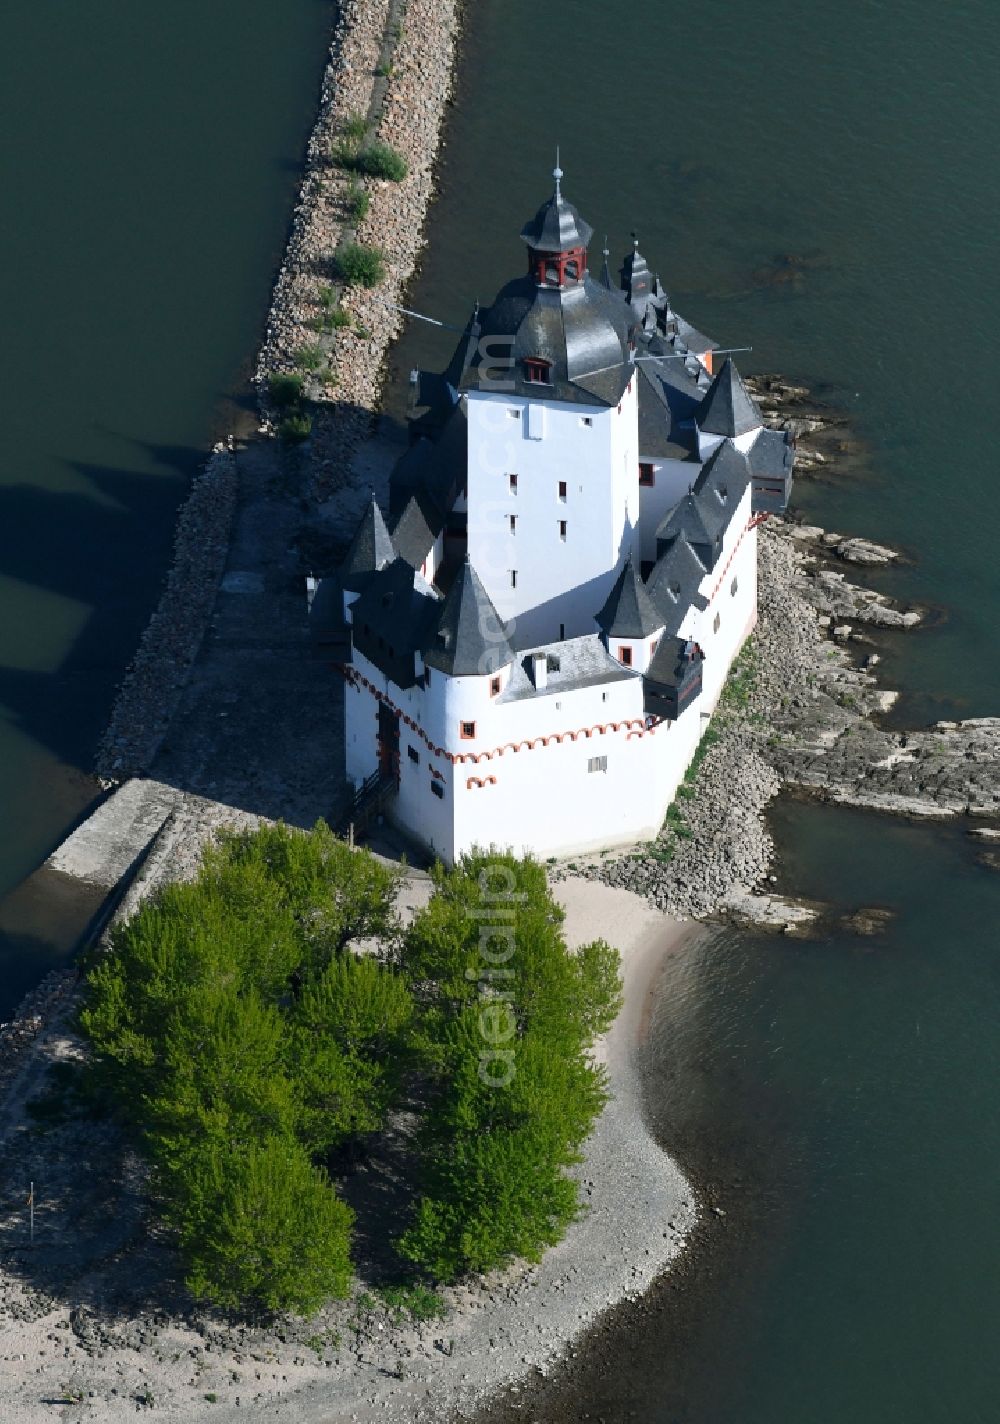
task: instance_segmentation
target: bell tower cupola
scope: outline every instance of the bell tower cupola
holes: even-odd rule
[[[593,230],[580,216],[575,207],[564,199],[561,192],[562,171],[557,160],[553,175],[555,184],[554,193],[522,229],[521,236],[529,250],[529,274],[540,288],[564,289],[582,282],[587,272],[587,249]]]

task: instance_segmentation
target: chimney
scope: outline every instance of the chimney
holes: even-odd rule
[[[531,655],[532,665],[532,679],[536,690],[544,690],[547,685],[547,655],[543,652],[536,652]]]

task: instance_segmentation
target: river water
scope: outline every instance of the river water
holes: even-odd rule
[[[316,107],[333,12],[327,1],[177,0],[167,7],[113,0],[94,6],[38,2],[8,8],[0,54],[0,86],[6,101],[0,172],[6,220],[0,227],[0,381],[4,414],[0,432],[0,896],[39,863],[98,791],[87,775],[117,685],[152,609],[169,560],[175,510],[215,431],[233,414],[219,403],[239,387],[259,338]],[[44,940],[27,957],[20,942],[0,944],[0,1019],[50,961]]]
[[[754,345],[742,364],[822,384],[848,411],[865,454],[843,474],[797,486],[797,508],[827,526],[885,539],[908,550],[914,562],[878,580],[890,591],[943,609],[939,627],[884,643],[886,685],[904,688],[900,720],[1000,713],[1000,662],[995,653],[1000,597],[994,548],[1000,522],[994,438],[1000,415],[994,331],[1000,300],[994,245],[1000,194],[994,178],[1000,131],[994,84],[1000,52],[1000,10],[983,0],[844,0],[836,6],[707,2],[684,8],[643,0],[617,11],[574,0],[547,10],[525,0],[472,7],[459,99],[449,130],[425,268],[412,296],[419,309],[456,325],[524,262],[517,229],[546,195],[557,141],[568,194],[620,259],[633,228],[682,312],[726,346]],[[979,865],[962,829],[913,826],[839,809],[783,804],[774,814],[784,886],[847,908],[880,903],[897,912],[887,935],[866,941],[839,934],[811,943],[716,933],[666,963],[646,1054],[652,1121],[728,1214],[710,1221],[691,1278],[658,1291],[646,1309],[621,1311],[553,1386],[532,1387],[532,1419],[631,1419],[669,1424],[968,1424],[997,1418],[1000,1389],[998,1050],[1000,877]],[[396,352],[394,411],[401,412],[409,367],[443,360],[451,339],[415,323]],[[786,256],[799,259],[796,281],[773,281]],[[501,1404],[497,1420],[527,1417]]]
[[[743,364],[823,383],[847,407],[868,455],[853,473],[797,487],[798,508],[828,526],[885,538],[912,551],[913,566],[884,576],[886,588],[948,610],[940,627],[886,644],[887,682],[906,689],[899,716],[919,719],[1000,711],[994,433],[1000,422],[993,330],[1000,294],[996,264],[999,11],[984,0],[843,0],[838,6],[636,0],[627,8],[483,2],[469,7],[464,63],[416,306],[455,324],[523,263],[517,229],[547,193],[555,143],[561,145],[566,190],[619,259],[634,228],[683,313],[728,346],[754,345]],[[715,933],[666,962],[646,1051],[652,1120],[728,1214],[712,1220],[691,1278],[618,1315],[555,1385],[534,1397],[536,1419],[629,1418],[675,1424],[968,1424],[997,1417],[998,1041],[1000,879],[976,864],[962,831],[886,822],[845,810],[784,804],[774,814],[787,887],[844,905],[883,903],[898,913],[884,938],[793,942]],[[93,792],[82,775],[166,566],[174,508],[259,331],[316,94],[330,12],[320,0],[179,2],[162,14],[118,0],[76,11],[44,0],[8,16],[0,75],[11,105],[2,158],[9,222],[0,233],[4,349],[0,625],[0,884],[10,884],[43,855]],[[396,352],[390,408],[400,414],[410,365],[443,361],[450,341],[415,323]],[[5,964],[6,997],[39,967]],[[769,281],[787,255],[800,259],[795,282]]]

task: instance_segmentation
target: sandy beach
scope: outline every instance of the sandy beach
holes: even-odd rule
[[[609,1305],[639,1296],[678,1253],[696,1214],[695,1198],[681,1172],[648,1135],[633,1058],[659,968],[696,928],[673,921],[630,892],[572,878],[556,886],[571,947],[602,935],[621,948],[625,992],[623,1011],[599,1050],[608,1070],[612,1096],[578,1169],[588,1210],[538,1267],[520,1266],[446,1290],[448,1317],[422,1324],[396,1324],[384,1308],[359,1310],[357,1299],[331,1307],[311,1322],[280,1322],[268,1330],[229,1326],[216,1319],[185,1318],[149,1295],[144,1311],[101,1309],[100,1300],[112,1301],[121,1277],[164,1265],[141,1217],[124,1222],[129,1245],[109,1225],[120,1203],[112,1199],[98,1215],[79,1211],[82,1179],[121,1166],[101,1128],[69,1123],[38,1134],[15,1106],[1,1121],[3,1226],[0,1230],[0,1419],[18,1424],[56,1417],[69,1421],[112,1421],[153,1403],[160,1417],[185,1421],[204,1418],[208,1402],[218,1420],[442,1420],[483,1403],[496,1388],[544,1374]],[[62,1015],[44,1030],[22,1068],[37,1090],[42,1065],[76,1051]],[[39,1180],[35,1254],[25,1248],[25,1206],[17,1194],[23,1161]],[[88,1231],[99,1234],[84,1262],[69,1264],[68,1240]],[[402,908],[426,898],[429,882],[418,877],[404,887]],[[19,1106],[25,1095],[15,1080],[8,1102]],[[67,1286],[59,1290],[60,1259],[66,1259]]]

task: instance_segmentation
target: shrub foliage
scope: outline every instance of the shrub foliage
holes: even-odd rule
[[[350,1281],[352,1214],[326,1173],[331,1151],[378,1131],[405,1094],[421,1115],[411,1166],[420,1192],[397,1248],[413,1279],[405,1298],[437,1303],[424,1282],[491,1268],[517,1255],[535,1261],[579,1213],[578,1189],[568,1173],[606,1098],[605,1074],[589,1056],[595,1038],[609,1027],[621,1002],[617,953],[601,940],[570,954],[542,866],[504,853],[475,852],[450,871],[437,868],[431,900],[401,936],[394,913],[395,874],[364,851],[351,851],[320,822],[309,834],[278,825],[223,836],[206,854],[196,880],[163,888],[113,934],[112,952],[93,957],[80,1022],[93,1047],[92,1088],[130,1123],[152,1167],[154,1189],[183,1254],[192,1292],[226,1309],[311,1311],[327,1297],[345,1294]]]
[[[449,873],[438,871],[435,895],[406,934],[402,961],[420,1004],[414,1044],[433,1088],[420,1146],[420,1167],[424,1189],[415,1220],[401,1240],[401,1252],[436,1278],[449,1278],[468,1270],[487,1270],[515,1256],[537,1261],[545,1247],[559,1240],[578,1212],[578,1187],[564,1170],[579,1160],[579,1151],[606,1099],[605,1072],[588,1057],[593,1040],[611,1024],[621,1003],[617,952],[599,940],[575,955],[568,952],[562,932],[563,911],[552,900],[542,866],[507,855],[476,852]]]
[[[351,851],[321,823],[308,835],[280,825],[226,836],[208,852],[195,882],[168,886],[113,935],[113,951],[91,967],[81,1023],[95,1051],[95,1075],[139,1133],[167,1219],[177,1230],[193,1292],[223,1306],[307,1310],[329,1295],[342,1295],[348,1283],[351,1211],[335,1194],[317,1158],[353,1135],[379,1127],[389,1103],[412,1005],[399,973],[374,957],[355,954],[351,943],[393,932],[394,876],[369,854]]]

